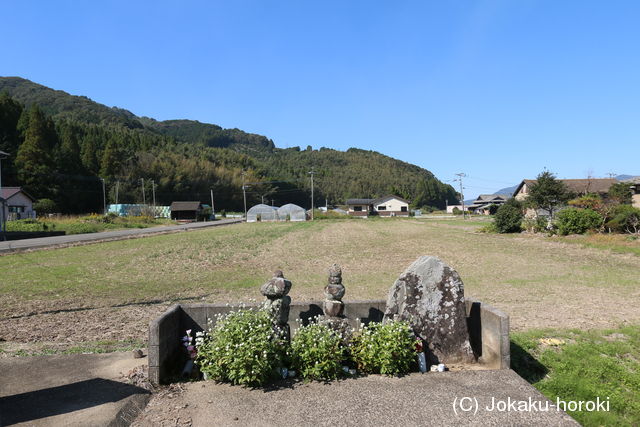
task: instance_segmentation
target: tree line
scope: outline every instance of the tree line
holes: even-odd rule
[[[108,203],[142,203],[144,191],[148,203],[154,193],[157,205],[167,205],[176,200],[198,200],[207,204],[212,189],[217,210],[240,211],[244,208],[243,183],[249,206],[261,202],[277,204],[294,203],[309,208],[311,187],[309,172],[314,170],[314,202],[315,206],[344,204],[347,198],[371,198],[392,194],[411,200],[414,207],[441,209],[448,203],[457,203],[458,196],[453,187],[441,182],[425,169],[375,152],[351,148],[345,152],[324,148],[319,150],[294,148],[278,149],[267,137],[189,120],[159,122],[148,118],[139,118],[125,110],[108,108],[82,97],[74,97],[21,79],[12,89],[30,102],[27,106],[7,93],[0,94],[0,150],[11,154],[2,163],[3,186],[21,186],[35,198],[52,200],[57,212],[70,213],[101,212],[103,205],[103,181]],[[31,90],[22,89],[26,83]]]

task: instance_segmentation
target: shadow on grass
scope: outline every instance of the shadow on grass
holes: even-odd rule
[[[548,374],[548,369],[542,364],[532,355],[525,349],[513,341],[511,341],[510,345],[511,367],[514,371],[528,382],[533,384],[543,379]]]

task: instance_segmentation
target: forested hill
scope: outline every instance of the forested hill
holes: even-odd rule
[[[311,204],[309,171],[315,170],[315,205],[344,203],[346,198],[376,197],[391,193],[410,199],[416,207],[443,207],[446,199],[453,204],[457,195],[452,187],[441,182],[425,169],[375,152],[351,148],[345,152],[324,148],[319,150],[294,148],[278,149],[270,139],[264,136],[190,120],[157,121],[146,117],[139,117],[124,109],[105,106],[82,96],[75,96],[16,77],[0,77],[0,150],[12,154],[3,163],[3,185],[21,185],[36,197],[55,200],[59,212],[78,212],[101,211],[103,178],[109,203],[127,203],[142,202],[142,187],[149,202],[155,188],[156,204],[167,204],[174,200],[209,200],[210,189],[214,191],[217,209],[242,210],[242,182],[247,183],[247,197],[249,206],[264,199],[280,204],[291,202],[307,207]]]

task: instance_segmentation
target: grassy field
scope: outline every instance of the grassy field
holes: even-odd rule
[[[605,412],[569,411],[571,415],[584,426],[637,426],[640,422],[640,327],[624,327],[614,329],[585,331],[576,329],[562,330],[553,329],[537,330],[516,333],[511,336],[512,344],[511,348],[512,368],[555,403],[557,397],[561,400],[588,401],[605,400],[609,397],[610,411]]]
[[[502,235],[477,232],[486,221],[451,219],[395,219],[371,218],[367,220],[330,220],[302,223],[256,223],[66,248],[0,256],[0,339],[0,355],[126,349],[145,342],[148,322],[177,300],[223,302],[235,302],[261,298],[258,287],[278,268],[294,283],[290,294],[294,300],[322,299],[329,265],[337,261],[342,267],[347,292],[344,300],[384,298],[397,276],[420,255],[437,255],[459,272],[465,284],[465,294],[502,309],[511,316],[515,360],[529,360],[516,369],[550,397],[556,394],[568,399],[598,383],[603,376],[626,390],[624,396],[640,396],[638,378],[640,342],[630,330],[640,324],[640,241],[621,237],[604,241],[591,237],[557,238],[529,235]],[[622,360],[629,377],[602,364],[604,355]],[[615,412],[621,421],[640,419],[636,406],[625,405],[636,412]],[[558,337],[567,345],[547,347],[538,340],[548,336]],[[609,343],[605,338],[612,327],[628,339]],[[599,418],[588,418],[588,423],[577,415],[581,422],[597,426]],[[612,387],[593,388],[608,394]],[[590,348],[601,356],[587,357]]]
[[[95,215],[85,216],[67,216],[47,218],[43,217],[36,220],[31,219],[11,221],[7,221],[7,232],[30,232],[53,231],[63,231],[67,234],[77,234],[92,233],[104,231],[131,228],[146,228],[156,226],[175,224],[175,222],[167,219],[158,219],[147,216],[138,216],[124,217]]]

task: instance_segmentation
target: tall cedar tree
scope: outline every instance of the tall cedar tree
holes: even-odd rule
[[[19,132],[17,130],[17,125],[23,110],[21,105],[3,92],[0,96],[0,150],[10,155],[9,157],[2,161],[2,181],[4,185],[15,185],[17,181],[15,166],[13,161],[17,153],[20,142]]]
[[[537,176],[535,183],[531,185],[527,199],[527,205],[535,209],[539,209],[548,213],[551,218],[553,218],[554,212],[571,198],[571,194],[565,184],[561,181],[556,179],[555,175],[548,171],[544,171]]]
[[[53,158],[51,153],[56,143],[56,135],[53,122],[35,105],[23,114],[28,114],[27,126],[25,130],[24,141],[20,146],[17,153],[15,164],[18,171],[18,177],[25,190],[37,198],[53,198],[55,193],[55,184],[51,181],[54,170]]]

